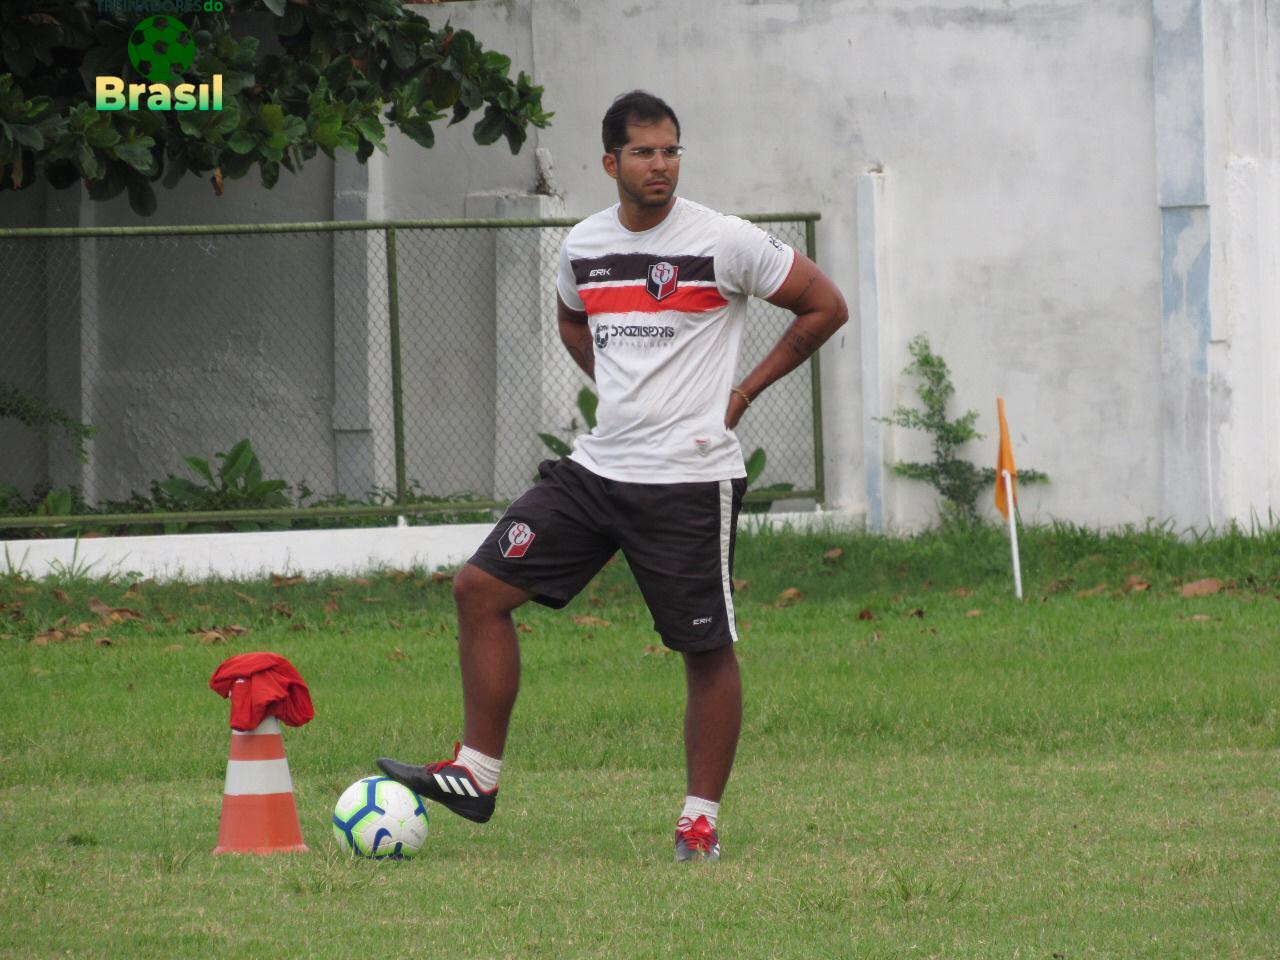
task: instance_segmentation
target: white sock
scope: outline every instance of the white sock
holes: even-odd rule
[[[696,820],[698,816],[705,816],[713,829],[716,827],[720,803],[693,796],[686,796],[681,818],[688,817],[692,820]]]
[[[485,791],[493,791],[497,786],[502,764],[502,759],[490,757],[466,746],[462,746],[454,762],[459,765],[467,767],[471,772],[477,784]]]

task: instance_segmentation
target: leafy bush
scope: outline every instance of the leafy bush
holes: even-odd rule
[[[902,373],[922,380],[916,390],[924,408],[920,410],[899,406],[887,417],[877,418],[881,422],[908,429],[923,430],[931,436],[934,458],[932,463],[900,462],[891,465],[895,475],[931,484],[944,497],[943,522],[971,526],[980,521],[977,505],[979,495],[992,489],[997,476],[994,468],[980,468],[960,457],[959,450],[966,442],[985,438],[975,427],[979,413],[971,409],[954,420],[948,419],[946,407],[955,392],[945,360],[933,352],[927,336],[919,334],[910,341],[908,348],[913,360]],[[1020,484],[1047,483],[1049,478],[1042,471],[1020,468],[1016,473]]]
[[[82,462],[88,462],[86,444],[96,431],[94,427],[79,422],[64,412],[51,406],[43,400],[7,383],[0,383],[0,419],[14,418],[36,432],[43,438],[48,438],[52,430],[58,430],[64,433]]]
[[[260,463],[247,438],[238,442],[229,451],[214,454],[221,462],[215,474],[208,460],[193,456],[184,457],[184,461],[202,483],[171,475],[152,487],[158,510],[177,512],[267,509],[290,507],[289,498],[284,492],[288,484],[282,480],[264,480]],[[185,526],[186,533],[211,532],[220,529],[243,531],[287,527],[287,523],[236,520],[217,525],[207,523]]]

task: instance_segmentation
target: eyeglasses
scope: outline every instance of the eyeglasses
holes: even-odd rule
[[[667,161],[675,162],[679,161],[686,151],[686,147],[681,145],[659,148],[649,147],[619,148],[612,151],[618,155],[626,154],[632,158],[645,163],[650,162],[659,154]]]

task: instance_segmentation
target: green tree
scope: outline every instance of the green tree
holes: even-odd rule
[[[265,187],[275,186],[282,168],[295,173],[318,153],[351,152],[362,162],[384,146],[386,126],[395,126],[425,149],[433,146],[437,122],[459,123],[478,112],[472,135],[483,146],[504,137],[514,154],[523,146],[528,126],[545,127],[552,116],[541,108],[542,89],[522,72],[512,81],[509,56],[484,49],[469,31],[439,28],[395,0],[224,0],[222,12],[183,15],[198,49],[187,82],[208,82],[214,74],[223,74],[224,108],[220,111],[97,111],[94,102],[95,77],[110,75],[141,83],[128,60],[129,33],[146,15],[102,12],[93,0],[0,0],[0,56],[8,73],[0,73],[0,189],[20,189],[43,179],[59,189],[83,179],[92,198],[105,200],[127,191],[133,211],[148,216],[157,209],[155,182],[170,188],[187,175],[212,176],[216,189],[257,167]],[[282,51],[263,52],[256,37],[239,35],[236,14],[269,11]]]

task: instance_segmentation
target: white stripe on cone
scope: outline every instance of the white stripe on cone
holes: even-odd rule
[[[274,760],[228,760],[224,791],[225,795],[254,795],[284,793],[292,793],[292,783],[286,759]]]
[[[248,736],[273,734],[280,735],[282,731],[279,721],[275,716],[267,716],[254,730],[248,731],[232,730],[233,736]]]
[[[292,793],[292,784],[287,762],[284,756],[276,759],[258,760],[228,760],[224,789],[224,795],[236,796]],[[281,730],[278,718],[268,716],[252,731],[232,731],[233,736],[280,735]]]

